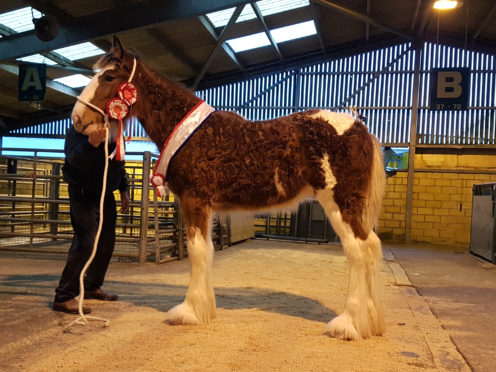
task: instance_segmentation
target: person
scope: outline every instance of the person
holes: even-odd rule
[[[105,163],[105,129],[98,129],[87,136],[77,132],[72,125],[66,135],[64,150],[65,154],[65,161],[62,169],[64,181],[68,182],[68,190],[70,202],[70,217],[74,232],[73,240],[68,253],[66,264],[55,292],[55,296],[52,310],[78,314],[78,302],[75,298],[79,293],[79,279],[81,271],[92,253],[99,220],[100,201]],[[119,189],[122,205],[121,212],[127,212],[129,208],[128,180],[123,161],[118,161],[111,155],[117,145],[111,141],[108,148],[109,158],[106,191],[104,201],[102,229],[96,254],[93,261],[87,271],[84,279],[85,299],[94,299],[106,301],[114,301],[118,299],[118,295],[107,293],[101,289],[114,248],[115,240],[116,214],[116,204],[113,191]],[[90,313],[91,309],[85,306],[82,311],[86,314]]]

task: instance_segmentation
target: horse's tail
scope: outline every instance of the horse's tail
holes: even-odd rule
[[[383,163],[383,156],[379,142],[375,136],[371,135],[373,146],[373,157],[371,169],[371,174],[368,191],[365,208],[363,209],[362,216],[362,222],[367,231],[372,230],[376,225],[380,210],[386,182],[385,171]]]

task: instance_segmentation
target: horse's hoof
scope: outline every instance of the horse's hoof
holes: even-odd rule
[[[332,337],[342,340],[346,340],[351,341],[360,339],[359,335],[352,322],[348,314],[346,312],[334,318],[334,319],[327,324],[325,333]]]
[[[188,303],[184,302],[169,310],[166,314],[166,322],[172,325],[199,325],[202,323],[198,319],[194,312],[192,307]]]

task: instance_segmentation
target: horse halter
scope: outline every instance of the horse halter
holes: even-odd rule
[[[124,148],[124,140],[122,126],[122,121],[129,113],[133,104],[137,101],[138,92],[132,81],[136,70],[137,62],[135,57],[133,60],[133,67],[130,76],[127,81],[120,84],[117,90],[117,94],[107,102],[106,108],[106,112],[95,105],[85,100],[78,96],[77,100],[85,105],[101,114],[104,119],[104,126],[105,128],[109,126],[109,116],[114,119],[119,120],[119,125],[116,142],[116,160],[124,160],[125,149]],[[83,127],[83,131],[89,125],[89,124]],[[131,137],[129,133],[128,140],[129,142]]]
[[[83,99],[79,96],[76,97],[77,100],[102,115],[104,119],[104,125],[106,128],[109,124],[108,115],[114,119],[122,121],[127,115],[131,106],[137,101],[137,90],[132,81],[136,70],[137,62],[135,57],[133,60],[133,67],[130,76],[127,81],[122,83],[118,88],[117,95],[109,100],[106,106],[106,112],[95,105]],[[84,129],[87,126],[83,126]]]

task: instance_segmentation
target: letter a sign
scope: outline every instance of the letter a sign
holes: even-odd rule
[[[430,106],[430,110],[466,110],[468,104],[469,88],[470,68],[441,68],[439,69],[432,69],[431,75]]]
[[[18,101],[45,101],[46,83],[46,64],[26,63],[21,63],[19,67],[18,92],[19,90]]]

